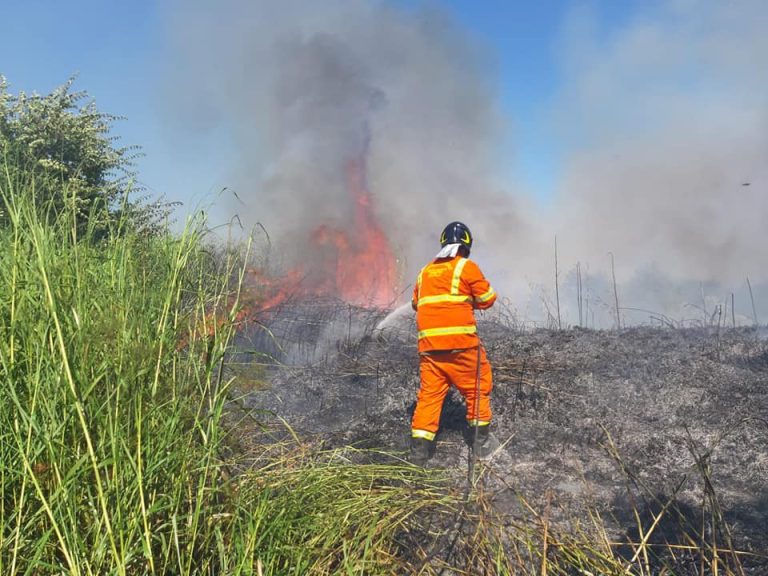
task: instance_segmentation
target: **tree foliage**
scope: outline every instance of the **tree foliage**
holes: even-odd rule
[[[118,146],[116,137],[111,134],[112,125],[119,117],[99,111],[86,91],[73,91],[74,77],[47,95],[10,94],[6,80],[0,75],[0,152],[4,157],[6,170],[25,182],[33,180],[37,204],[51,216],[58,214],[67,202],[74,203],[79,225],[105,226],[119,214],[129,214],[138,227],[146,229],[156,228],[170,213],[171,205],[156,201],[150,202],[134,186],[133,162],[139,153],[138,147]],[[128,191],[134,192],[138,198],[128,202]]]

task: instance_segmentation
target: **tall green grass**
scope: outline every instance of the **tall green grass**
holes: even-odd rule
[[[408,466],[348,466],[326,459],[285,457],[260,470],[230,478],[224,473],[222,451],[228,430],[222,425],[229,384],[221,367],[238,307],[238,277],[242,278],[242,254],[228,249],[214,257],[206,245],[205,222],[193,219],[179,235],[139,235],[127,221],[114,220],[107,234],[79,224],[76,192],[64,189],[66,209],[52,214],[36,194],[35,182],[7,169],[0,179],[0,574],[395,574],[403,570],[393,535],[408,528],[415,511],[444,502],[446,493],[430,489],[424,473]]]
[[[0,380],[3,392],[0,404],[0,573],[38,573],[66,571],[73,574],[190,572],[208,543],[200,527],[216,470],[216,412],[222,406],[216,367],[228,337],[226,329],[205,342],[193,339],[183,354],[177,350],[180,333],[204,321],[206,311],[225,295],[226,282],[216,275],[202,244],[203,222],[191,222],[181,235],[142,237],[131,232],[127,222],[116,220],[107,236],[76,226],[77,196],[69,190],[62,191],[70,207],[52,216],[36,195],[35,181],[7,170],[0,180]],[[203,343],[208,348],[203,356],[198,349]]]

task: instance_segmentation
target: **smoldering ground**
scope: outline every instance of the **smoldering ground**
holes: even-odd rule
[[[740,550],[744,574],[762,574],[766,567],[768,519],[768,397],[765,386],[768,363],[767,341],[754,329],[641,327],[617,331],[517,329],[500,310],[494,316],[485,315],[478,326],[494,369],[494,428],[503,446],[488,463],[478,464],[479,484],[496,519],[510,530],[521,522],[539,522],[545,514],[555,543],[581,536],[605,543],[616,553],[633,556],[632,544],[646,537],[651,574],[665,566],[677,574],[700,574],[700,555],[716,546],[727,563],[725,550]],[[409,424],[418,386],[418,365],[413,318],[401,314],[382,324],[382,313],[332,303],[307,302],[281,310],[269,323],[270,341],[283,343],[280,351],[274,348],[268,386],[248,391],[236,377],[233,413],[254,413],[260,427],[246,439],[237,460],[245,467],[257,465],[262,443],[293,434],[328,448],[349,446],[376,449],[376,453],[350,451],[345,456],[351,463],[376,458],[394,462],[407,454]],[[452,392],[445,402],[435,451],[428,467],[445,469],[460,488],[467,482],[466,408],[458,395]],[[266,342],[263,328],[253,326],[241,332],[229,361],[233,367]],[[438,555],[450,554],[447,543],[438,544]]]

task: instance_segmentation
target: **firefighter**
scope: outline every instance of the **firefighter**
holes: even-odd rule
[[[433,261],[423,268],[419,274],[413,291],[412,306],[416,312],[421,384],[412,420],[411,439],[411,462],[422,467],[429,458],[437,431],[443,402],[450,385],[454,385],[466,400],[467,420],[473,443],[474,454],[482,458],[489,456],[497,443],[489,430],[491,419],[490,395],[492,387],[491,368],[477,333],[474,309],[489,309],[497,299],[496,294],[476,263],[468,259],[473,241],[470,230],[462,222],[452,222],[445,227],[440,238],[441,249]]]

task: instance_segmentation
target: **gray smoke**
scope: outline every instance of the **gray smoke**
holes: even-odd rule
[[[573,32],[567,66],[569,80],[560,114],[572,116],[567,124],[574,142],[568,164],[563,201],[574,238],[584,251],[621,251],[628,266],[658,264],[662,272],[681,279],[693,277],[703,281],[743,279],[745,273],[764,274],[759,265],[768,255],[765,224],[768,214],[767,169],[768,151],[768,36],[765,32],[767,5],[763,2],[699,2],[672,3],[667,13],[650,15],[600,44],[584,32]]]
[[[587,12],[574,12],[568,24],[563,63],[566,80],[556,113],[567,148],[565,178],[558,202],[561,236],[570,258],[606,264],[608,250],[616,255],[617,276],[626,284],[624,290],[639,305],[675,314],[682,303],[702,305],[708,292],[722,303],[729,292],[740,291],[743,312],[749,308],[744,290],[746,276],[763,285],[768,279],[768,228],[768,33],[768,4],[759,0],[721,2],[714,0],[669,1],[639,14],[626,27],[606,35]]]
[[[595,325],[610,325],[615,312],[608,253],[614,254],[621,304],[679,318],[690,315],[703,320],[734,291],[742,323],[752,318],[744,281],[749,274],[759,302],[768,298],[768,272],[762,264],[768,260],[768,168],[768,5],[761,0],[671,0],[645,7],[627,23],[607,34],[585,10],[576,10],[566,19],[561,47],[564,79],[552,113],[564,152],[564,175],[552,210],[535,210],[513,183],[501,181],[500,138],[508,128],[497,101],[493,57],[437,8],[408,11],[380,2],[360,0],[221,1],[214,4],[193,0],[172,8],[174,106],[198,128],[226,127],[239,154],[232,162],[232,184],[247,206],[232,206],[247,225],[263,222],[272,236],[301,252],[301,239],[318,224],[347,227],[352,207],[345,182],[345,163],[367,151],[369,181],[377,215],[403,262],[406,283],[436,250],[436,236],[447,221],[462,219],[471,225],[477,240],[476,256],[499,291],[511,298],[521,316],[533,318],[555,313],[553,239],[558,237],[562,322],[577,323],[576,262],[582,271],[582,308],[586,300]],[[626,320],[648,318],[624,310]]]
[[[184,90],[191,98],[184,107],[230,128],[241,156],[233,167],[234,186],[249,208],[234,207],[248,223],[263,222],[272,235],[298,240],[320,223],[346,227],[352,207],[345,181],[345,164],[367,150],[368,177],[377,215],[397,251],[403,258],[407,280],[439,247],[436,240],[444,224],[458,218],[477,223],[480,237],[492,238],[506,232],[509,223],[517,219],[510,198],[501,194],[493,155],[504,126],[496,101],[488,56],[438,10],[406,12],[379,2],[356,0],[289,0],[284,2],[231,0],[217,3],[184,2],[173,16],[178,54],[196,66],[174,78],[181,86],[194,86],[200,76],[205,76],[206,92]],[[522,220],[514,227],[523,238]],[[200,99],[210,103],[201,108]]]

